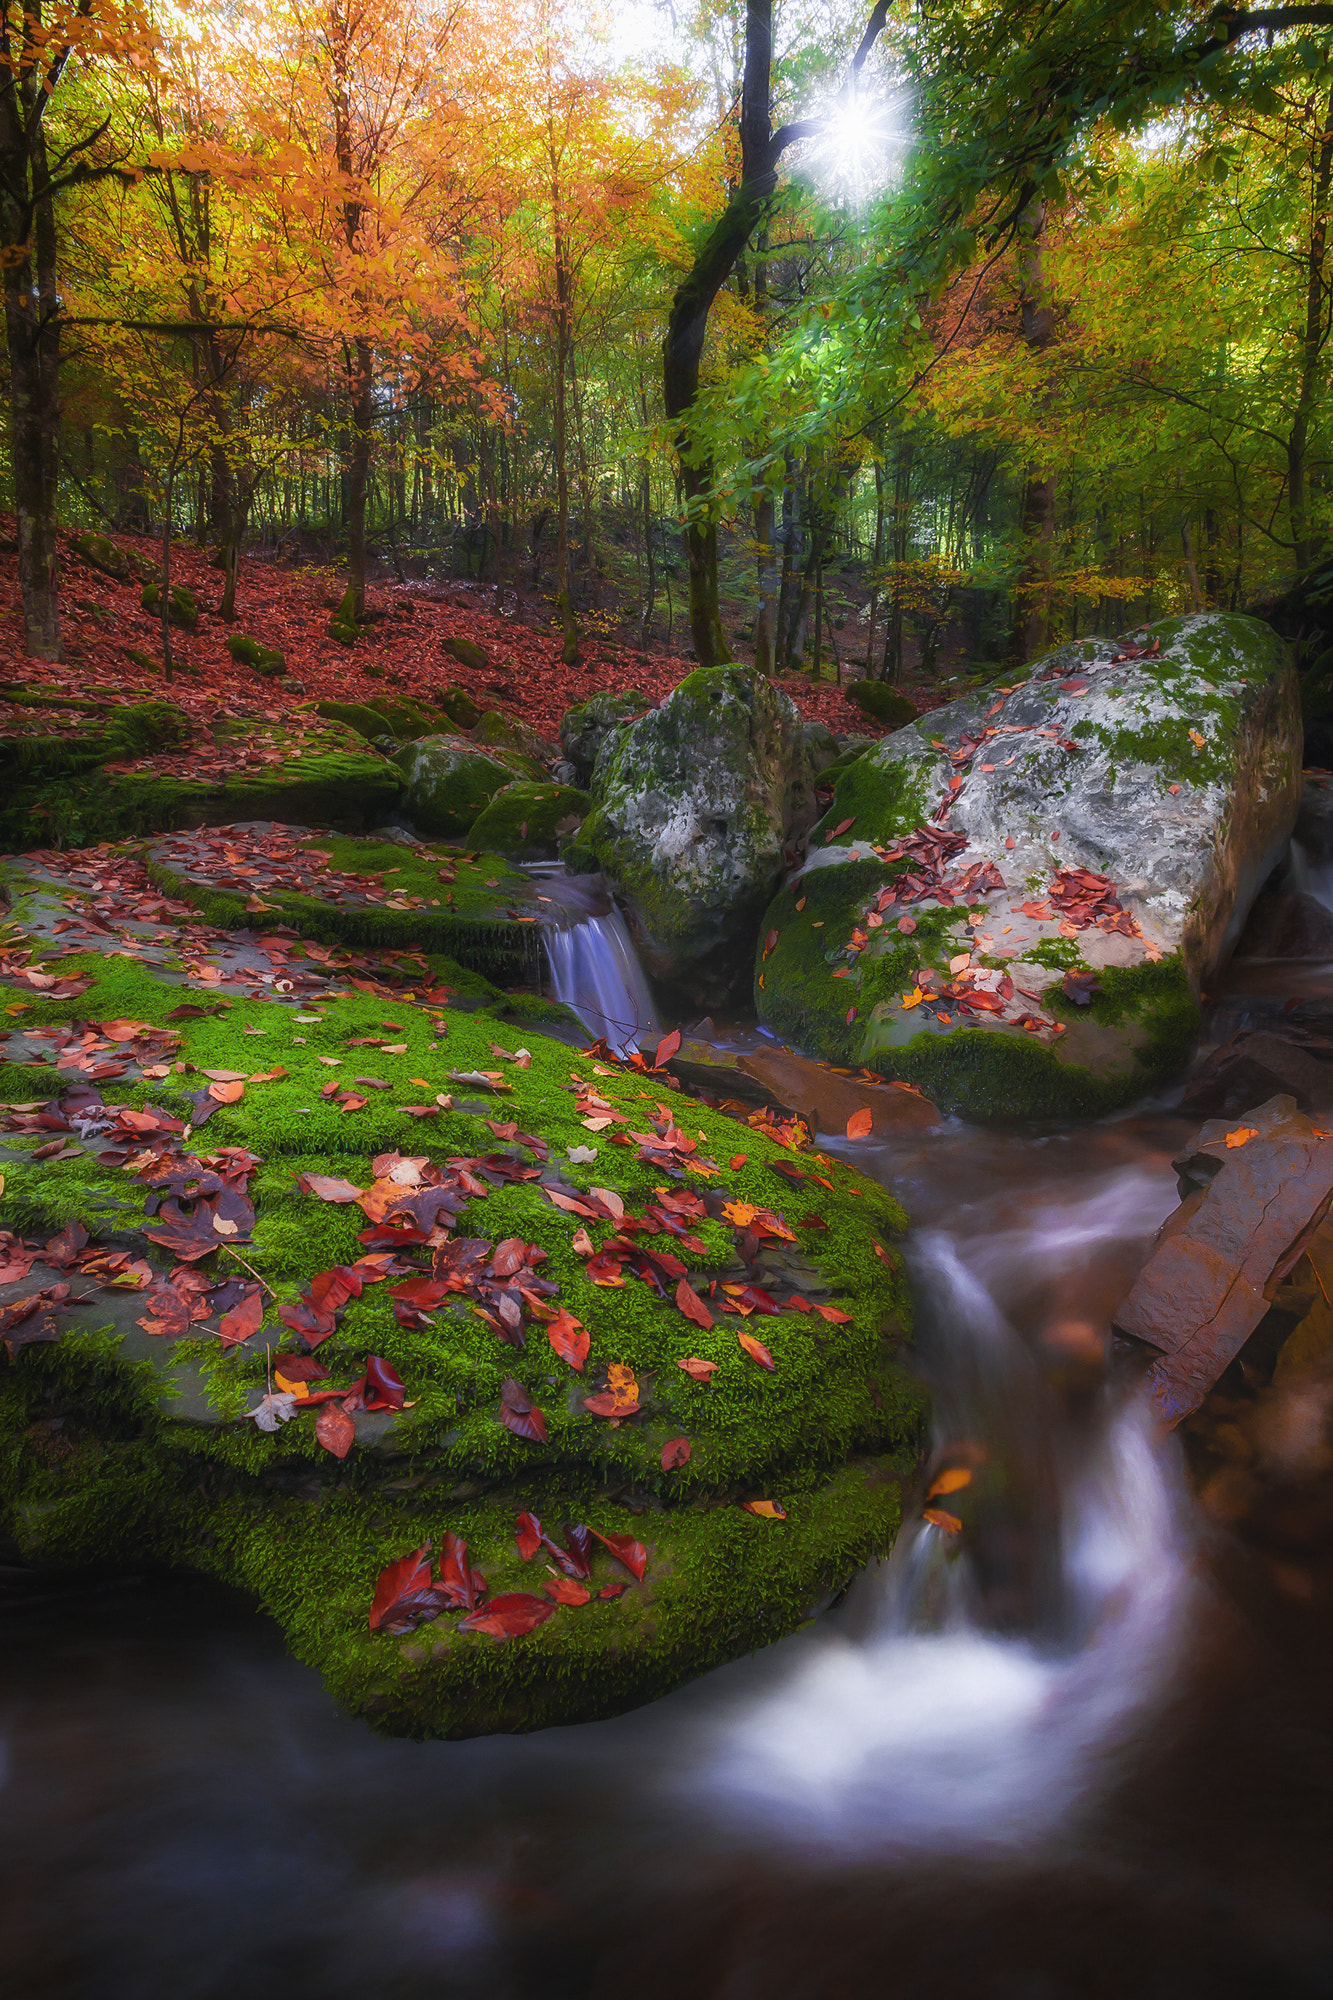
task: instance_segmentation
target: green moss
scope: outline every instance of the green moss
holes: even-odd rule
[[[466,690],[456,685],[450,685],[437,696],[438,705],[460,731],[466,732],[475,726],[481,715],[481,709]]]
[[[857,680],[850,683],[843,690],[846,699],[865,713],[890,729],[901,728],[914,721],[917,715],[916,705],[906,697],[878,681]]]
[[[367,1286],[319,1354],[335,1381],[351,1380],[373,1352],[399,1367],[416,1405],[397,1419],[361,1418],[355,1450],[342,1465],[320,1452],[306,1417],[267,1437],[239,1416],[262,1388],[265,1358],[192,1340],[175,1344],[78,1336],[0,1364],[0,1398],[9,1440],[0,1468],[2,1531],[30,1562],[194,1566],[252,1590],[346,1705],[392,1732],[427,1735],[533,1726],[621,1708],[794,1626],[892,1538],[920,1433],[921,1397],[895,1358],[909,1316],[904,1274],[874,1253],[902,1232],[903,1214],[883,1190],[837,1163],[795,1197],[771,1171],[784,1150],[752,1132],[742,1169],[722,1176],[728,1195],[824,1220],[824,1231],[796,1226],[802,1287],[852,1314],[846,1326],[786,1311],[756,1327],[778,1363],[768,1375],[739,1349],[737,1320],[698,1330],[638,1280],[611,1292],[590,1283],[572,1240],[578,1220],[555,1210],[532,1183],[502,1185],[471,1205],[462,1228],[542,1243],[561,1300],[592,1332],[590,1375],[574,1376],[532,1325],[525,1350],[507,1349],[465,1305],[414,1331],[397,1326],[383,1286]],[[527,1069],[496,1060],[494,1016],[447,1011],[442,1043],[436,1018],[410,1001],[355,993],[306,1005],[300,1025],[281,1003],[239,999],[223,1014],[180,1023],[187,1066],[290,1070],[215,1113],[200,1144],[246,1144],[262,1158],[251,1188],[258,1221],[244,1255],[280,1297],[294,1297],[314,1273],[356,1257],[360,1211],[321,1202],[296,1185],[302,1168],[346,1173],[366,1186],[373,1154],[398,1148],[443,1158],[489,1151],[496,1144],[481,1115],[454,1108],[418,1123],[400,1108],[447,1086],[447,1068],[501,1068],[514,1087],[491,1111],[548,1140],[553,1160],[591,1142],[599,1159],[563,1170],[575,1185],[611,1182],[637,1211],[661,1181],[661,1169],[587,1134],[568,1088],[571,1050],[529,1031]],[[651,1550],[647,1584],[612,1602],[559,1613],[529,1641],[502,1648],[458,1634],[448,1618],[402,1642],[370,1636],[364,1620],[379,1567],[447,1527],[465,1534],[493,1589],[535,1587],[512,1542],[514,1515],[527,1504],[552,1526],[571,1518],[638,1535]],[[87,1155],[47,1166],[6,1161],[5,1220],[35,1232],[78,1215],[90,1226],[132,1227],[144,1192],[131,1175]],[[94,988],[69,1002],[35,1001],[22,1024],[117,1015],[161,1023],[182,997],[140,962],[84,954],[61,967],[90,973]],[[581,1407],[594,1371],[614,1359],[636,1370],[645,1412],[614,1430]],[[512,1371],[547,1414],[549,1444],[519,1441],[496,1420],[500,1379]],[[103,1087],[108,1099],[184,1110],[198,1073],[173,1071],[164,1080]],[[352,1085],[362,1072],[390,1083],[350,1117],[318,1095],[331,1074]],[[688,1118],[715,1159],[730,1157],[736,1128],[694,1103]],[[731,1233],[713,1220],[700,1224],[702,1274],[728,1269]],[[640,1118],[640,1080],[631,1072],[595,1079],[601,1092]],[[27,1064],[0,1071],[0,1090],[49,1091],[52,1072]],[[735,1508],[738,1497],[780,1498],[789,1520],[765,1523]],[[687,1352],[719,1362],[712,1388],[697,1386],[675,1364]],[[689,1465],[665,1475],[661,1447],[680,1434],[693,1442]],[[59,1416],[72,1453],[51,1461],[43,1422]],[[637,1514],[611,1496],[631,1492]]]
[[[192,632],[198,628],[199,608],[193,593],[183,583],[171,586],[168,609],[168,623]],[[143,589],[140,600],[143,609],[154,615],[161,615],[161,592],[157,583],[149,582]]]
[[[451,635],[443,638],[441,642],[444,652],[464,666],[478,672],[488,670],[491,660],[482,646],[468,639]],[[479,718],[480,710],[474,720]]]
[[[348,647],[354,646],[362,631],[358,617],[355,593],[350,585],[335,611],[327,629],[327,636]]]
[[[537,784],[516,782],[499,790],[471,826],[471,838],[480,845],[519,861],[555,860],[562,835],[571,833],[570,821],[581,822],[590,808],[587,793],[551,782]]]
[[[131,573],[129,561],[123,551],[106,536],[89,533],[75,537],[73,544],[75,551],[97,571],[119,582],[128,582]]]
[[[227,649],[232,658],[239,663],[247,665],[261,678],[275,678],[287,672],[284,653],[266,647],[256,639],[243,633],[230,633],[226,639]]]
[[[853,822],[844,835],[837,836],[838,844],[884,843],[909,833],[927,821],[933,797],[932,782],[942,759],[923,744],[920,753],[891,758],[878,751],[856,757],[837,775],[832,802],[809,836],[811,850],[825,843],[825,838],[846,821]]]

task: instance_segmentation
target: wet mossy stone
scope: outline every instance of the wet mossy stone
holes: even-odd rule
[[[600,759],[592,790],[593,805],[577,842],[616,888],[641,957],[651,975],[691,1004],[723,1005],[749,977],[747,962],[761,915],[781,875],[787,843],[809,810],[810,788],[799,715],[793,705],[766,677],[747,667],[702,668],[680,683],[661,704],[622,732],[607,762]]]
[[[395,761],[404,776],[402,811],[421,834],[445,838],[465,833],[494,795],[521,774],[512,760],[457,736],[434,735],[421,738],[398,751]]]
[[[226,645],[230,655],[236,662],[249,666],[260,678],[276,678],[286,674],[286,662],[283,652],[268,648],[252,636],[240,633],[227,634]]]
[[[34,705],[32,728],[25,730],[13,728],[0,739],[0,770],[21,783],[39,783],[43,778],[64,777],[93,771],[102,765],[163,751],[170,752],[188,748],[195,734],[189,718],[182,710],[162,700],[117,705],[65,703],[57,710]],[[62,734],[50,733],[44,715],[58,716],[63,726]]]
[[[443,651],[461,664],[475,671],[484,671],[490,667],[490,660],[484,648],[475,642],[465,638],[450,635],[442,638],[441,643]]]
[[[858,680],[846,685],[843,690],[845,698],[876,721],[895,729],[908,725],[915,720],[917,713],[916,705],[907,697],[878,681]]]
[[[317,1352],[333,1386],[353,1382],[379,1354],[402,1376],[412,1409],[358,1417],[346,1460],[322,1452],[307,1414],[265,1435],[246,1416],[266,1392],[266,1345],[278,1360],[298,1345],[272,1309],[261,1336],[225,1354],[209,1320],[173,1342],[138,1327],[144,1303],[108,1291],[58,1320],[59,1341],[0,1355],[0,1537],[30,1566],[123,1573],[150,1565],[205,1574],[249,1592],[346,1708],[386,1733],[425,1738],[523,1730],[619,1712],[797,1627],[892,1542],[921,1444],[922,1397],[899,1360],[909,1306],[896,1242],[905,1218],[883,1190],[837,1162],[794,1191],[773,1170],[803,1162],[757,1132],[744,1133],[744,1165],[731,1172],[737,1126],[693,1101],[687,1123],[720,1173],[685,1172],[681,1186],[785,1211],[799,1242],[761,1249],[757,1281],[784,1301],[794,1289],[851,1315],[844,1325],[797,1311],[699,1329],[643,1282],[598,1288],[572,1245],[581,1219],[555,1209],[535,1180],[497,1184],[463,1211],[458,1232],[541,1244],[560,1302],[590,1331],[588,1369],[571,1372],[532,1321],[524,1349],[508,1348],[462,1298],[408,1329],[396,1321],[388,1283],[366,1285]],[[368,1188],[377,1153],[467,1159],[503,1149],[482,1112],[541,1137],[569,1186],[609,1185],[638,1214],[662,1180],[662,1168],[586,1133],[570,1090],[571,1049],[526,1028],[527,1069],[497,1059],[494,1018],[448,1009],[442,1046],[436,1009],[355,991],[294,1008],[237,994],[229,1008],[177,1022],[186,1072],[102,1084],[105,1099],[187,1115],[203,1069],[280,1073],[218,1109],[198,1145],[244,1147],[261,1159],[249,1186],[257,1220],[240,1253],[283,1303],[297,1300],[316,1274],[357,1259],[365,1215],[302,1191],[301,1172],[332,1174]],[[540,1591],[546,1570],[523,1563],[514,1538],[521,1508],[555,1532],[574,1521],[642,1542],[648,1565],[639,1585],[599,1548],[592,1585],[626,1584],[622,1595],[559,1610],[530,1637],[499,1645],[447,1614],[403,1638],[369,1632],[368,1613],[380,1569],[449,1530],[464,1537],[493,1594]],[[97,1148],[42,1163],[30,1157],[44,1135],[4,1134],[2,1224],[39,1239],[72,1221],[167,1270],[171,1261],[143,1237],[145,1185]],[[25,992],[25,1031],[65,1019],[165,1022],[185,997],[213,1007],[219,993],[160,984],[146,964],[87,953],[60,964],[93,980],[78,998],[54,1004]],[[3,1045],[0,1089],[10,1102],[49,1096],[57,1083],[26,1033]],[[453,1107],[418,1121],[402,1108],[449,1092],[448,1069],[500,1069],[513,1091],[472,1110],[455,1084]],[[641,1409],[614,1428],[583,1407],[613,1361],[634,1370]],[[742,1267],[731,1225],[709,1217],[696,1224],[703,1251],[689,1253],[698,1286]],[[514,1377],[545,1416],[546,1443],[518,1438],[499,1421],[504,1378]],[[348,1116],[320,1094],[324,1083],[367,1073],[389,1084]],[[639,1121],[641,1079],[631,1073],[595,1079],[596,1089]],[[711,1388],[694,1383],[676,1364],[689,1353],[718,1363]],[[740,1348],[738,1330],[760,1337],[776,1363],[769,1373]],[[663,1445],[688,1438],[689,1462],[665,1473]],[[738,1501],[776,1500],[785,1520],[756,1519]],[[598,1160],[576,1165],[567,1153],[591,1143]],[[202,1266],[232,1265],[220,1248]]]
[[[575,768],[581,785],[590,785],[602,749],[615,742],[629,725],[652,706],[647,697],[634,690],[600,692],[566,711],[559,724],[559,742],[567,761]]]
[[[762,922],[754,989],[760,1021],[810,1054],[919,1085],[944,1109],[986,1122],[1102,1114],[1165,1082],[1183,1066],[1199,1028],[1198,995],[1231,951],[1260,887],[1285,850],[1299,802],[1301,728],[1295,676],[1285,646],[1268,625],[1242,615],[1214,613],[1167,620],[1125,642],[1085,641],[1059,648],[1028,668],[1020,685],[955,702],[887,738],[839,776],[831,806],[812,833],[807,866],[781,890]],[[966,838],[945,863],[946,881],[989,862],[1005,889],[890,906],[877,926],[879,892],[917,865],[881,851],[920,828],[942,828]],[[1070,868],[1108,879],[1132,925],[1071,927],[1048,895]],[[946,1005],[930,1000],[964,958],[971,978]],[[956,1000],[983,991],[1004,1002],[1000,1011],[967,1011]],[[1082,972],[1095,975],[1086,1004],[1064,978]]]
[[[470,733],[474,742],[482,746],[516,752],[542,768],[554,750],[538,733],[502,711],[493,709],[482,714]]]
[[[183,584],[174,584],[170,588],[168,610],[168,623],[193,633],[198,628],[199,610],[194,594]],[[140,601],[143,609],[154,615],[161,615],[161,591],[157,582],[148,582],[142,591]]]
[[[542,975],[539,906],[533,881],[498,852],[478,852],[474,860],[442,848],[330,834],[311,834],[299,826],[266,823],[223,828],[220,834],[177,833],[151,846],[146,857],[151,876],[161,888],[195,905],[215,925],[285,924],[318,942],[442,953],[492,982],[496,997],[505,983],[530,982]],[[294,851],[290,863],[273,867],[264,837],[271,834]]]
[[[556,859],[562,839],[573,835],[587,813],[590,802],[587,794],[569,786],[515,782],[498,791],[472,825],[470,838],[479,845],[523,862]]]
[[[437,696],[438,706],[460,732],[470,731],[481,718],[482,710],[466,690],[456,685],[450,685]]]
[[[106,536],[88,533],[76,537],[73,543],[74,550],[83,560],[100,573],[120,582],[128,582],[132,572],[129,559],[124,552]]]

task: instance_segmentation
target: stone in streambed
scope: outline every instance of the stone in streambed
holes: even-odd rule
[[[877,1139],[936,1128],[942,1120],[938,1109],[921,1094],[900,1085],[859,1082],[785,1048],[725,1050],[704,1042],[685,1039],[669,1067],[688,1084],[724,1098],[732,1094],[774,1104],[802,1119],[813,1136],[844,1137],[849,1119],[864,1108],[871,1112],[870,1138]]]
[[[1207,1056],[1190,1074],[1178,1109],[1191,1116],[1238,1116],[1246,1107],[1261,1103],[1277,1094],[1289,1094],[1302,1111],[1333,1105],[1333,1065],[1288,1036],[1261,1029],[1237,1033]]]
[[[590,785],[604,749],[615,744],[634,720],[646,712],[652,705],[646,697],[634,690],[600,692],[566,711],[559,725],[559,738],[564,757],[575,773],[575,782],[584,787]]]
[[[394,760],[403,774],[402,812],[422,834],[445,838],[465,833],[498,791],[526,773],[516,769],[513,757],[486,750],[459,736],[426,736],[401,748]]]
[[[1198,993],[1230,955],[1258,890],[1285,851],[1300,793],[1300,734],[1294,675],[1286,648],[1267,625],[1241,615],[1205,614],[1165,621],[1130,642],[1089,641],[1057,649],[1027,669],[1022,685],[954,702],[889,737],[840,775],[831,806],[811,834],[809,858],[762,919],[755,1002],[763,1025],[820,1058],[919,1083],[944,1109],[989,1122],[1098,1113],[1133,1099],[1180,1069],[1198,1032]]]
[[[470,838],[481,847],[521,862],[556,860],[561,839],[572,836],[587,813],[590,801],[587,794],[574,788],[553,783],[514,782],[498,791],[473,823]]]
[[[809,815],[811,795],[799,717],[792,703],[763,676],[739,666],[697,670],[621,736],[608,760],[600,758],[592,789],[593,805],[575,844],[579,860],[598,868],[614,886],[641,957],[650,975],[701,1005],[718,1005],[737,990],[761,914],[778,880],[793,839]]]

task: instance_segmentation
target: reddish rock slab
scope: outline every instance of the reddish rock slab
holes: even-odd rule
[[[1114,1321],[1116,1331],[1156,1351],[1147,1378],[1164,1420],[1172,1427],[1195,1409],[1267,1313],[1276,1287],[1296,1262],[1333,1202],[1333,1137],[1300,1113],[1290,1096],[1278,1096],[1238,1119],[1209,1121],[1178,1165],[1187,1198],[1160,1231],[1157,1245]],[[1227,1146],[1227,1136],[1245,1128],[1254,1133],[1243,1144]]]

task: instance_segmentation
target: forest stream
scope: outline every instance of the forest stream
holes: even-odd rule
[[[934,1394],[934,1466],[967,1463],[978,1476],[976,1529],[962,1540],[913,1515],[890,1558],[796,1636],[616,1720],[522,1736],[427,1744],[381,1740],[346,1716],[242,1598],[190,1579],[144,1576],[87,1584],[12,1574],[5,1580],[0,1919],[8,1945],[8,1994],[94,1997],[437,1993],[475,2000],[575,2000],[575,1996],[1010,1996],[1326,1994],[1333,1954],[1323,1846],[1333,1801],[1326,1594],[1207,1521],[1190,1494],[1182,1449],[1102,1367],[1109,1321],[1178,1195],[1171,1159],[1195,1125],[1159,1101],[1091,1127],[1004,1136],[959,1125],[856,1154],[908,1207],[918,1312],[917,1363]],[[595,917],[560,948],[567,995],[610,1010],[620,936]]]

